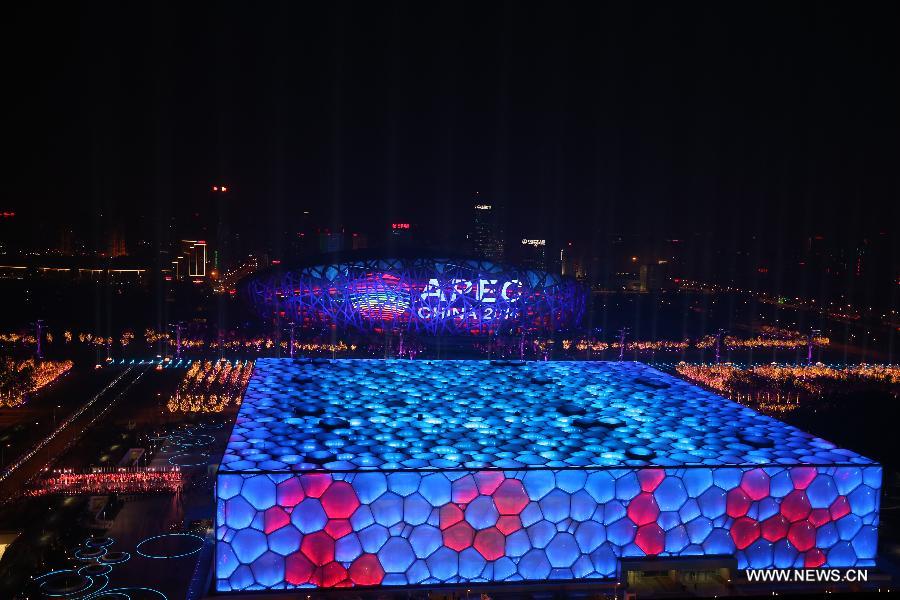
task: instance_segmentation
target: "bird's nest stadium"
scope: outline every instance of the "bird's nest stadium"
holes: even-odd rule
[[[265,271],[251,277],[245,286],[252,306],[265,318],[282,319],[312,330],[332,327],[342,331],[371,332],[407,331],[424,335],[489,335],[495,333],[547,333],[574,328],[579,324],[585,308],[586,292],[577,281],[542,271],[523,269],[481,260],[417,257],[413,258],[374,258],[337,260],[314,265]]]

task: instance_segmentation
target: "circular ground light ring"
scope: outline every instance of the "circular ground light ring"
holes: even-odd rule
[[[101,548],[109,546],[113,544],[114,540],[108,537],[90,537],[85,540],[84,545],[93,548]]]
[[[44,581],[40,583],[39,588],[43,595],[53,597],[63,597],[78,594],[87,590],[95,583],[91,576],[78,574],[76,571],[68,571],[63,573],[59,573],[51,576]]]
[[[209,461],[209,454],[203,454],[197,455],[190,453],[183,454],[179,454],[169,457],[168,462],[174,466],[185,467],[206,466]],[[197,460],[201,458],[201,462],[188,462],[188,460]]]
[[[92,564],[86,565],[78,569],[77,574],[95,577],[102,575],[105,575],[112,571],[112,567],[109,563],[99,564]]]
[[[99,559],[102,564],[106,565],[119,564],[128,561],[131,557],[130,553],[117,551],[118,552],[110,552],[105,555]]]
[[[167,596],[161,592],[152,588],[134,587],[125,587],[109,589],[82,599],[84,600],[121,600],[125,599],[132,600],[168,600]]]
[[[74,552],[75,559],[86,561],[91,561],[99,559],[107,553],[107,548],[98,548],[90,549],[80,548]]]
[[[205,541],[203,537],[194,534],[178,533],[171,533],[169,534],[163,534],[144,539],[135,547],[135,552],[142,557],[154,559],[171,559],[184,557],[200,552],[203,546]],[[171,541],[177,538],[187,541],[194,540],[195,547],[189,547],[168,554],[148,552],[141,549],[149,544],[152,548],[152,543],[158,540],[164,540]]]
[[[182,453],[189,452],[193,450],[199,450],[208,449],[210,446],[210,444],[202,443],[195,443],[197,444],[189,443],[181,443],[175,448]]]

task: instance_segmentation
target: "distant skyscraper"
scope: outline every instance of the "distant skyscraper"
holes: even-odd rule
[[[15,216],[16,214],[14,210],[0,210],[0,254],[6,254],[11,248],[7,245],[10,236],[16,223]]]
[[[583,260],[580,252],[577,252],[571,241],[561,248],[559,257],[560,271],[563,276],[572,277],[581,280],[585,279],[586,273]]]
[[[364,249],[368,248],[368,236],[364,234],[360,233],[353,233],[352,232],[350,242],[352,250],[357,250]]]
[[[180,247],[180,252],[176,259],[172,261],[174,273],[176,279],[184,279],[186,278],[197,279],[205,278],[207,273],[206,268],[208,259],[206,242],[202,240],[181,240]]]
[[[388,244],[392,247],[402,247],[414,245],[414,231],[416,226],[408,222],[391,222],[389,231]]]
[[[318,236],[319,242],[319,251],[323,253],[339,252],[343,250],[345,245],[344,235],[343,232],[330,232],[328,229],[323,232],[320,232]]]
[[[74,231],[70,228],[67,227],[62,230],[60,236],[60,240],[58,248],[59,253],[64,256],[72,256],[74,253]]]
[[[208,203],[204,209],[209,215],[203,215],[203,236],[213,240],[213,244],[216,250],[213,254],[213,268],[217,273],[226,267],[231,267],[232,261],[237,258],[240,249],[237,245],[240,236],[233,235],[230,226],[230,215],[232,208],[236,201],[233,195],[233,191],[228,185],[212,185]]]
[[[120,230],[116,229],[112,231],[109,241],[108,253],[111,258],[115,258],[127,255],[127,249],[125,239]]]
[[[473,206],[473,223],[469,239],[472,249],[478,256],[499,262],[504,260],[504,232],[498,206],[486,203],[476,194],[475,202]]]
[[[521,239],[520,257],[520,261],[522,265],[531,269],[547,271],[546,239]]]
[[[297,221],[297,230],[292,238],[291,249],[295,259],[320,252],[319,251],[317,229],[310,211],[304,210]]]

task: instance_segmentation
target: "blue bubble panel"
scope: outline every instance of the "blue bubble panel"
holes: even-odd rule
[[[327,587],[463,584],[470,582],[616,578],[620,558],[733,554],[740,568],[865,566],[875,559],[882,470],[873,461],[637,363],[530,363],[518,366],[476,361],[320,361],[316,363],[263,359],[256,366],[217,480],[216,543],[216,588],[218,592]],[[285,467],[269,471],[260,466],[274,461]]]

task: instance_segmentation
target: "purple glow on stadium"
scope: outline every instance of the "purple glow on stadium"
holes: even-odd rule
[[[247,286],[251,301],[263,316],[285,318],[309,328],[332,326],[342,329],[365,331],[403,330],[432,335],[485,335],[501,330],[523,332],[547,332],[574,327],[579,323],[585,307],[584,289],[574,281],[544,272],[511,268],[485,261],[422,258],[348,261],[302,268],[253,277]]]

